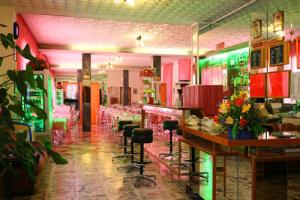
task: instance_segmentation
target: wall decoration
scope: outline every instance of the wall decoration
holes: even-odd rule
[[[274,42],[269,44],[268,55],[269,61],[269,65],[270,67],[282,65],[289,64],[290,47],[290,43],[282,41],[278,42]]]
[[[262,21],[263,20],[259,19],[252,22],[252,38],[255,39],[260,38],[262,35]]]
[[[267,97],[272,98],[289,98],[290,94],[290,90],[289,92],[290,86],[290,71],[277,71],[275,72],[271,72],[267,74]]]
[[[284,29],[284,12],[282,11],[278,11],[274,13],[273,16],[273,30],[274,32],[283,31]]]
[[[266,48],[260,47],[258,48],[253,48],[251,49],[250,58],[250,65],[251,69],[260,68],[266,67],[265,64],[266,64],[265,49]]]
[[[261,73],[257,74],[251,74],[250,77],[250,96],[253,97],[260,98],[264,98],[266,95],[266,74],[264,73]]]

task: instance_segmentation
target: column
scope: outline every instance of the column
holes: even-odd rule
[[[91,103],[90,99],[91,95],[90,96],[91,87],[90,89],[91,83],[91,54],[83,53],[82,56],[82,88],[81,92],[82,96],[82,130],[85,132],[89,132],[91,129]]]
[[[152,65],[153,63],[153,68],[155,68],[156,72],[156,77],[161,77],[161,56],[153,56]]]
[[[123,70],[123,105],[125,106],[130,105],[131,101],[130,103],[129,95],[132,95],[129,92],[129,71],[127,70]]]

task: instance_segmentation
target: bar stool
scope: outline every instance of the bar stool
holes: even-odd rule
[[[132,165],[130,165],[118,167],[117,169],[127,169],[127,173],[128,172],[132,169],[136,169],[137,167],[133,164],[134,162],[134,154],[135,156],[134,148],[134,144],[132,140],[133,139],[131,139],[130,144],[131,148],[130,152],[131,153],[127,152],[127,142],[128,138],[131,138],[132,138],[132,132],[135,128],[139,128],[139,125],[137,124],[127,124],[123,126],[123,130],[124,144],[124,161],[126,160],[126,156],[130,156]]]
[[[156,185],[155,178],[157,177],[154,175],[145,175],[144,172],[144,168],[146,164],[144,161],[144,144],[153,142],[153,133],[152,129],[144,128],[134,128],[132,132],[132,142],[135,143],[139,143],[140,145],[140,159],[138,163],[137,161],[134,165],[139,166],[139,174],[138,176],[130,177],[124,177],[123,181],[125,182],[127,178],[135,178],[134,186],[136,187],[140,187],[142,185],[142,181],[144,180],[149,182],[151,184]]]
[[[176,156],[173,153],[173,130],[177,130],[178,128],[178,121],[176,120],[165,120],[163,123],[163,129],[164,131],[167,130],[169,131],[169,152],[165,153],[161,153],[160,152],[159,157],[161,157],[161,159],[166,159],[164,158],[170,157],[172,158]]]
[[[125,153],[127,146],[127,137],[124,136],[124,133],[123,129],[124,125],[130,124],[134,123],[130,120],[119,120],[118,123],[118,132],[119,132],[123,131],[123,134],[119,136],[123,137],[121,136],[123,136],[124,140],[123,139],[123,144],[120,145],[124,148],[124,151],[125,149],[124,154],[121,154],[113,157],[112,160],[114,160],[116,158],[121,158],[125,157]]]

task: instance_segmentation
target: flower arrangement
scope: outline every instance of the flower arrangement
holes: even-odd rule
[[[257,106],[254,102],[249,99],[247,91],[239,91],[229,98],[231,99],[224,101],[219,107],[219,114],[214,117],[214,122],[221,125],[229,130],[233,139],[236,139],[241,131],[248,131],[252,132],[254,137],[257,138],[259,134],[261,134],[264,130],[261,124],[262,120],[259,116],[259,114],[261,107]]]

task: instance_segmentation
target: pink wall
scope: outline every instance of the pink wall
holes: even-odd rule
[[[47,59],[47,58],[39,52],[37,42],[35,38],[26,24],[24,20],[21,15],[22,14],[17,14],[16,19],[19,26],[19,37],[17,40],[17,45],[21,47],[22,48],[24,48],[27,43],[30,47],[32,55],[45,60],[48,64]],[[28,62],[29,61],[18,54],[17,55],[17,69],[20,70],[25,69]]]

